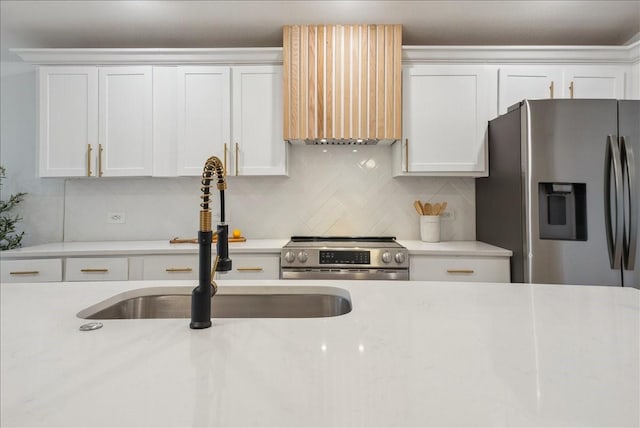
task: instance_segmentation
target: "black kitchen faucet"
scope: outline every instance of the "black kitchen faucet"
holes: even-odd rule
[[[225,205],[224,192],[226,185],[224,166],[219,158],[212,156],[205,161],[201,183],[202,198],[200,214],[200,228],[198,233],[199,253],[199,285],[192,291],[190,329],[202,329],[211,327],[211,300],[217,291],[217,286],[213,280],[214,271],[230,271],[233,263],[228,254],[228,226],[225,222]],[[215,173],[217,177],[216,187],[220,194],[220,220],[215,234],[217,238],[216,255],[213,270],[211,268],[211,243],[214,235],[211,228],[210,192],[212,178]]]

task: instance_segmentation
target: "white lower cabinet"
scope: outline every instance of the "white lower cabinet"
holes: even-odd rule
[[[148,256],[142,257],[142,277],[138,279],[149,280],[172,280],[176,279],[193,280],[199,278],[199,257],[196,253],[191,255],[168,255]],[[232,260],[232,270],[228,272],[217,272],[214,278],[219,280],[232,279],[279,279],[279,254],[233,254],[229,255]]]
[[[121,281],[128,280],[128,258],[124,257],[114,258],[98,257],[100,258],[88,258],[81,257],[77,258],[67,258],[65,261],[65,270],[64,281]]]
[[[20,260],[0,260],[1,283],[49,282],[57,282],[62,280],[62,259],[58,258],[54,259],[42,259]]]
[[[197,279],[199,274],[199,259],[198,255],[160,255],[156,256],[145,256],[143,259],[142,280],[166,280],[181,279],[190,280]]]
[[[215,278],[222,279],[278,279],[280,266],[280,254],[270,254],[266,253],[264,254],[231,254],[230,257],[232,260],[232,270],[222,274],[217,274]]]
[[[410,279],[414,281],[444,281],[467,282],[489,282],[510,283],[510,272],[509,257],[478,257],[454,256],[412,255],[410,258]]]

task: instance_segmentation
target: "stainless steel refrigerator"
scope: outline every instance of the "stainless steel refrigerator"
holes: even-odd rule
[[[636,100],[526,100],[514,106],[505,114],[489,122],[489,177],[476,179],[476,239],[512,250],[511,269],[512,282],[626,286],[640,288],[640,253],[637,249],[640,190],[639,166],[640,150],[640,101]]]

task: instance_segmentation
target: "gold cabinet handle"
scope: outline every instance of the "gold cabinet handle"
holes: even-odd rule
[[[88,177],[92,176],[91,165],[91,160],[92,148],[90,144],[88,144],[87,147],[87,175]]]
[[[102,163],[102,158],[103,148],[102,144],[99,144],[99,148],[98,165],[98,176],[101,177],[103,176]]]
[[[170,273],[187,272],[192,272],[193,270],[193,269],[189,267],[179,268],[172,268],[174,267],[165,269],[165,271]]]
[[[109,271],[109,269],[103,268],[88,268],[84,269],[79,270],[83,273],[105,273]]]
[[[238,176],[238,170],[239,160],[238,162],[239,154],[239,145],[236,141],[235,146],[235,176]]]
[[[574,83],[572,80],[569,87],[570,94],[570,98],[573,99],[574,97]]]
[[[240,267],[236,269],[236,270],[240,272],[245,272],[250,271],[255,272],[259,272],[263,271],[263,268],[261,267]]]
[[[37,271],[14,271],[10,272],[10,275],[38,275],[40,272],[36,270]]]
[[[227,158],[228,152],[227,143],[224,143],[224,154],[223,158],[224,174],[226,177],[227,173]]]
[[[472,269],[447,269],[447,273],[452,274],[473,274],[475,271]]]
[[[405,172],[409,173],[409,146],[408,139],[409,138],[405,139]]]
[[[554,97],[554,81],[551,81],[549,88],[550,96],[551,99],[555,98]]]

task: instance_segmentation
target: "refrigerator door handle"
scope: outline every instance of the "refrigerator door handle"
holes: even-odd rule
[[[616,138],[610,134],[607,139],[605,158],[604,185],[604,196],[605,224],[610,263],[611,269],[619,269],[621,265],[622,254],[624,210],[621,206],[623,198],[622,181],[622,177],[620,152]],[[613,166],[613,172],[615,196],[615,234],[613,230],[611,211],[611,179]]]
[[[638,202],[636,198],[637,193],[635,192],[636,180],[635,161],[632,146],[627,144],[624,135],[620,139],[620,147],[623,171],[623,177],[626,182],[628,208],[627,212],[629,216],[628,220],[625,224],[629,230],[625,230],[624,241],[624,267],[628,270],[634,270],[636,256],[637,244],[638,216]]]

